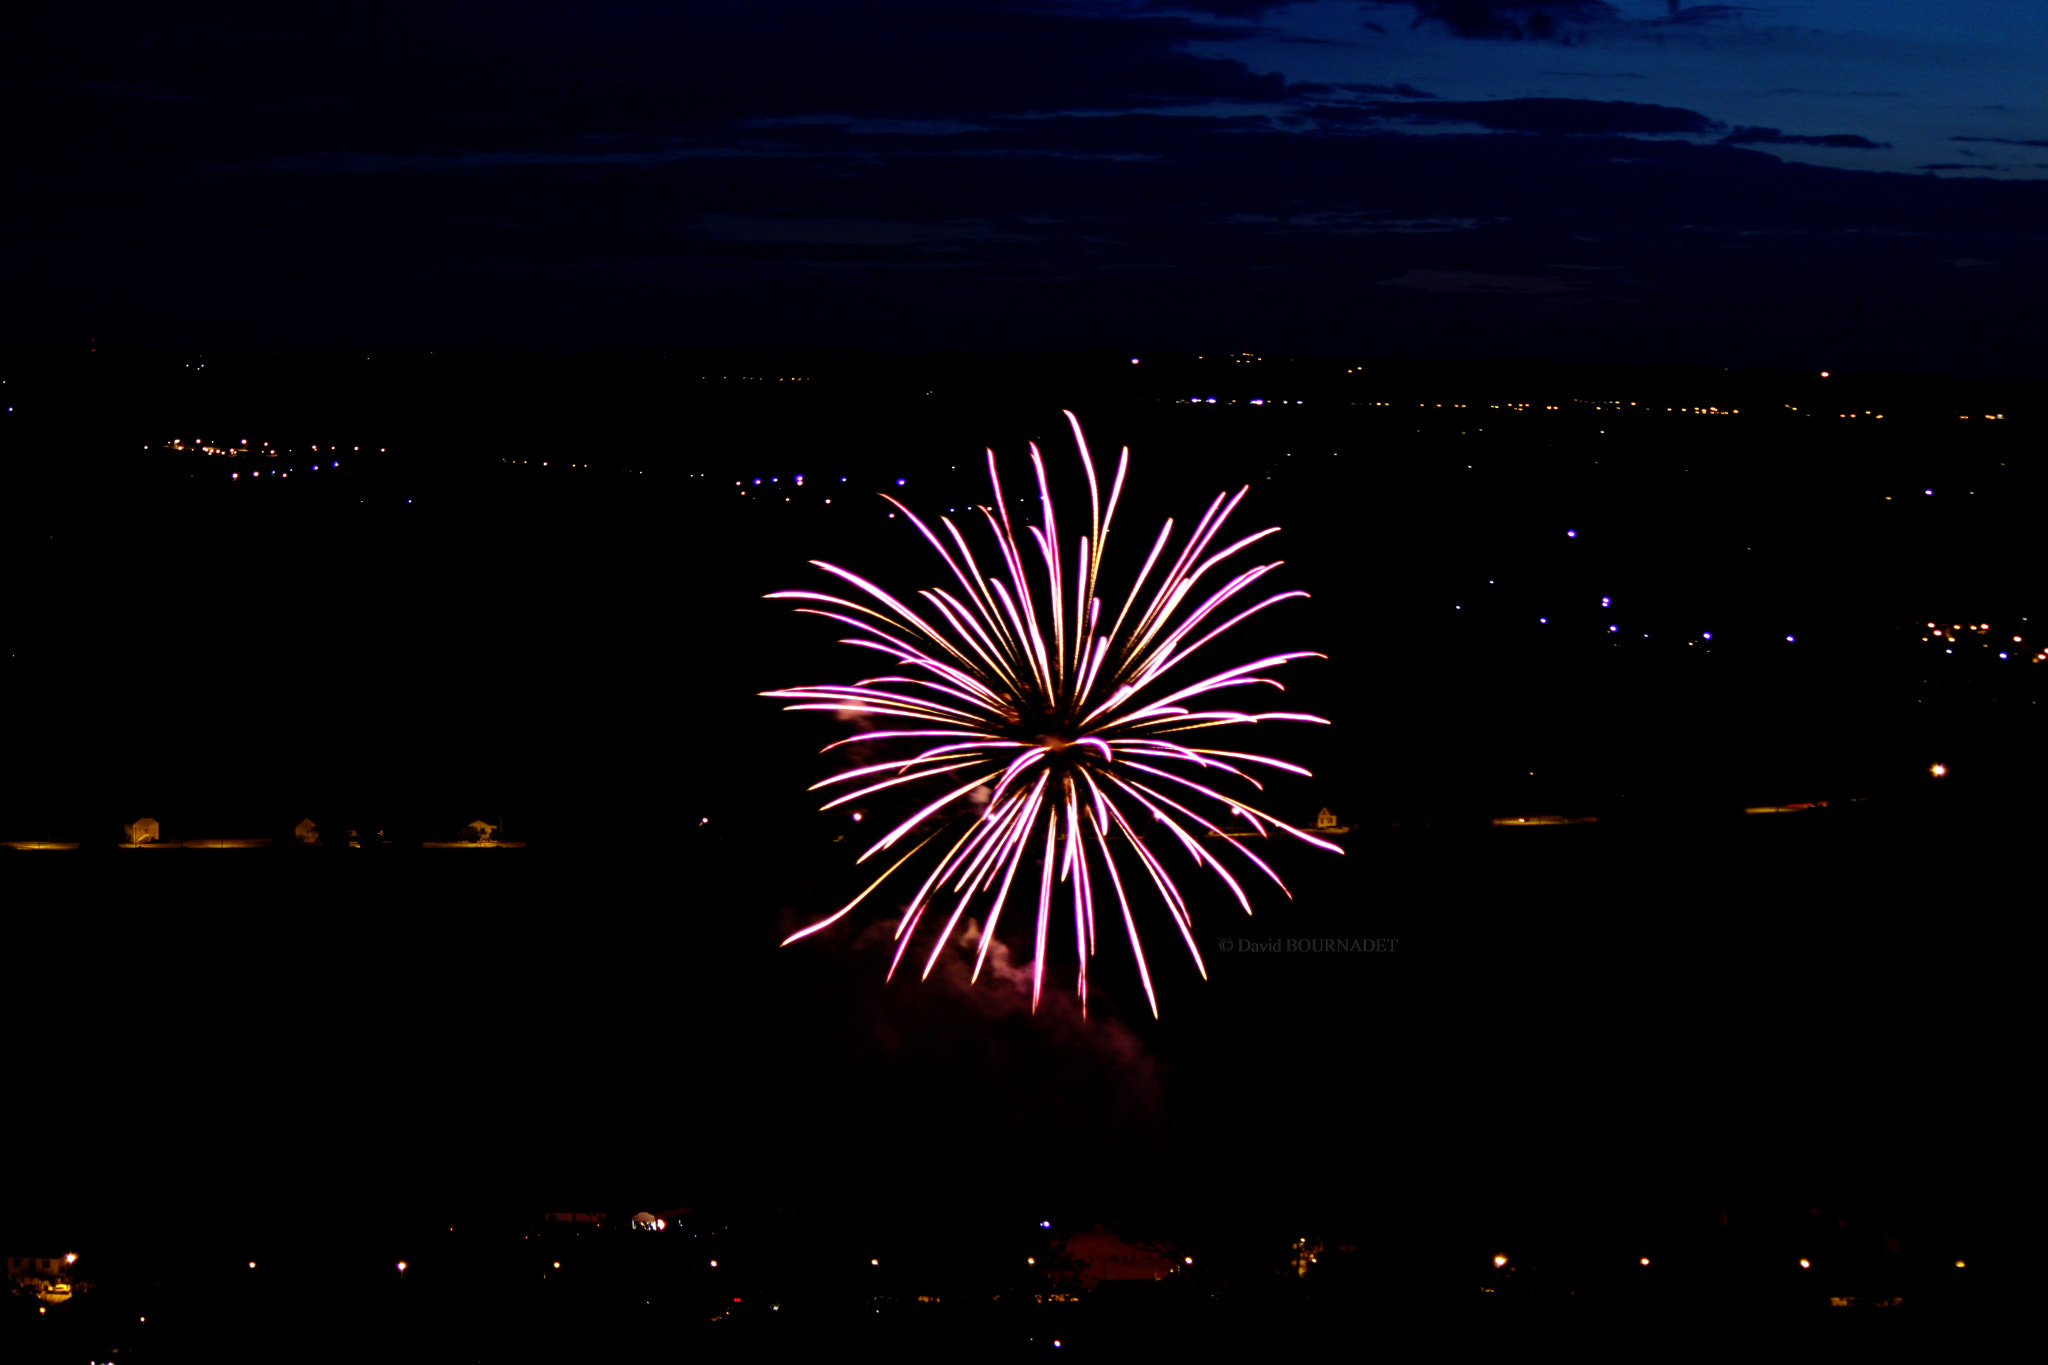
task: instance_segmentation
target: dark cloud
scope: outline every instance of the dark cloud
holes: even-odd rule
[[[1605,25],[1653,28],[1706,25],[1738,21],[1747,10],[1743,7],[1715,4],[1685,6],[1678,0],[1667,0],[1667,15],[1640,21],[1624,21],[1616,6],[1603,0],[1366,0],[1367,4],[1380,9],[1407,8],[1414,12],[1411,27],[1439,26],[1460,37],[1479,40],[1548,41],[1569,44],[1585,40],[1587,30]],[[1367,19],[1365,28],[1385,33],[1382,26]]]
[[[1608,135],[1708,133],[1722,126],[1698,112],[1674,107],[1623,101],[1600,101],[1554,98],[1526,98],[1489,101],[1434,101],[1425,105],[1379,103],[1368,107],[1378,116],[1428,124],[1472,123],[1496,131],[1561,134],[1603,134]]]
[[[1720,139],[1727,144],[1761,144],[1800,145],[1873,150],[1889,148],[1890,144],[1876,142],[1860,135],[1849,134],[1805,135],[1786,134],[1775,128],[1740,126]]]
[[[1269,11],[1285,8],[1299,0],[1147,0],[1147,8],[1175,13],[1194,12],[1229,18],[1255,18]]]
[[[20,133],[10,164],[13,257],[37,263],[14,282],[0,335],[34,342],[90,334],[143,344],[484,346],[562,350],[787,342],[892,349],[1138,346],[1558,355],[1631,361],[1658,349],[1700,363],[1797,363],[1861,354],[1890,368],[2047,365],[2035,296],[1929,260],[2007,260],[2013,280],[2039,273],[2048,185],[1975,176],[1883,174],[1799,165],[1772,152],[1866,141],[1728,126],[1690,108],[1590,99],[1442,100],[1381,70],[1377,83],[1298,85],[1194,43],[1256,35],[1255,6],[961,0],[857,7],[817,0],[709,0],[690,6],[556,0],[307,0],[307,5],[50,9],[27,19],[65,37],[0,47],[0,104]],[[1596,14],[1589,6],[1476,6],[1515,19]],[[1873,231],[1815,253],[1813,243],[1848,228],[1921,233],[1914,251]],[[1625,292],[1574,272],[1597,264],[1630,281]]]
[[[469,0],[347,4],[312,0],[283,22],[272,7],[225,3],[196,14],[135,6],[131,22],[106,15],[37,17],[48,31],[0,56],[0,104],[15,126],[52,127],[103,143],[93,153],[133,161],[239,161],[267,153],[549,151],[597,134],[684,135],[759,117],[849,114],[870,117],[971,119],[997,114],[1165,107],[1203,102],[1282,99],[1285,81],[1228,58],[1190,54],[1189,43],[1246,37],[1254,32],[1214,9],[1212,19],[1136,11],[1119,4],[1056,4],[1046,0],[907,0],[884,7],[852,7],[820,0],[663,6],[486,5]]]
[[[1665,25],[1701,25],[1737,21],[1749,8],[1720,4],[1710,4],[1686,6],[1679,0],[1667,0],[1668,13],[1664,18],[1645,21],[1650,24]]]
[[[1616,7],[1602,0],[1366,0],[1373,8],[1411,8],[1414,12],[1412,26],[1438,25],[1461,37],[1475,39],[1536,40],[1568,40],[1575,27],[1617,19]]]
[[[1432,93],[1420,90],[1404,81],[1391,85],[1348,83],[1335,88],[1357,95],[1385,96],[1389,95],[1412,99],[1431,100],[1439,98]]]
[[[1956,135],[1949,140],[1957,142],[1984,143],[2034,147],[2048,147],[2048,139],[2019,139]]]

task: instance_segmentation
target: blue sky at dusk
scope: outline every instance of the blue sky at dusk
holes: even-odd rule
[[[12,257],[32,264],[11,283],[4,339],[214,346],[386,345],[564,350],[777,343],[910,350],[1086,347],[1471,356],[2041,374],[2048,354],[2034,327],[2048,264],[2048,10],[2023,0],[1683,4],[1667,0],[1213,0],[908,0],[904,3],[433,3],[97,7],[34,18],[1,59],[12,127]]]

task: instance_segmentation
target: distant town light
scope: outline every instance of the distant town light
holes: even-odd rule
[[[1810,1260],[1806,1258],[1800,1258],[1798,1263],[1801,1269],[1808,1269],[1812,1266]]]
[[[1504,1255],[1496,1254],[1493,1259],[1493,1264],[1498,1268],[1507,1266],[1508,1258]]]
[[[1947,775],[1947,770],[1944,764],[1938,763],[1931,765],[1930,771],[1931,775],[1938,778]]]

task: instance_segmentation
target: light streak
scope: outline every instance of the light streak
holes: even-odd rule
[[[942,895],[956,898],[922,968],[927,978],[977,897],[990,897],[972,972],[978,980],[1015,879],[1029,857],[1038,860],[1031,1004],[1040,1000],[1054,901],[1071,898],[1078,960],[1077,996],[1086,1011],[1088,961],[1096,950],[1097,876],[1107,873],[1154,1017],[1158,1002],[1117,855],[1136,855],[1205,979],[1186,898],[1137,826],[1147,817],[1252,911],[1245,889],[1200,838],[1226,835],[1219,825],[1159,790],[1160,779],[1243,818],[1260,839],[1276,832],[1336,853],[1342,849],[1206,785],[1218,773],[1264,790],[1238,763],[1252,763],[1310,777],[1298,764],[1237,750],[1193,747],[1169,736],[1197,730],[1280,721],[1328,724],[1322,717],[1290,712],[1192,711],[1177,704],[1213,691],[1259,685],[1285,689],[1265,672],[1297,659],[1326,657],[1306,650],[1274,654],[1190,681],[1162,682],[1233,627],[1301,591],[1269,595],[1197,636],[1196,630],[1281,564],[1254,565],[1200,597],[1196,587],[1212,570],[1276,531],[1274,527],[1209,550],[1248,490],[1214,498],[1156,584],[1152,578],[1173,542],[1174,522],[1167,520],[1107,630],[1098,590],[1107,540],[1129,466],[1128,448],[1120,456],[1105,512],[1091,455],[1077,419],[1067,412],[1090,495],[1088,533],[1062,554],[1044,460],[1036,444],[1029,449],[1043,519],[1020,544],[991,450],[987,461],[994,502],[978,509],[997,550],[986,565],[950,517],[937,518],[943,537],[895,496],[882,495],[937,552],[960,589],[927,588],[923,613],[844,567],[811,561],[865,595],[866,602],[806,590],[769,594],[858,632],[842,642],[880,652],[906,673],[763,693],[790,703],[785,710],[899,718],[921,727],[869,731],[826,746],[887,740],[940,740],[909,757],[853,767],[815,784],[813,790],[863,778],[878,779],[830,800],[823,809],[946,773],[968,779],[891,829],[857,860],[891,849],[934,817],[940,822],[847,906],[784,940],[792,943],[839,921],[930,843],[954,835],[896,925],[892,978],[928,908]],[[1276,872],[1237,837],[1219,838],[1286,892]],[[1203,781],[1161,765],[1184,765]]]

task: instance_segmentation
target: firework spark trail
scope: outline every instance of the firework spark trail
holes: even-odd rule
[[[974,900],[993,891],[972,974],[978,979],[1018,871],[1034,849],[1040,861],[1031,1001],[1040,1000],[1055,885],[1071,884],[1080,1004],[1086,1010],[1088,961],[1095,951],[1096,868],[1108,874],[1154,1017],[1158,1002],[1115,850],[1119,842],[1135,853],[1205,978],[1186,900],[1123,806],[1142,809],[1251,912],[1245,889],[1193,831],[1223,837],[1221,827],[1183,802],[1189,791],[1242,816],[1261,839],[1275,831],[1337,853],[1343,850],[1207,785],[1219,773],[1264,790],[1239,762],[1310,776],[1299,764],[1236,750],[1192,747],[1168,735],[1269,721],[1330,723],[1304,713],[1191,710],[1181,702],[1232,688],[1282,685],[1260,671],[1319,654],[1295,650],[1236,665],[1147,700],[1148,690],[1234,626],[1280,602],[1309,595],[1297,590],[1267,596],[1196,637],[1196,632],[1280,563],[1244,568],[1185,612],[1206,575],[1278,528],[1270,528],[1209,551],[1248,490],[1211,502],[1147,599],[1145,590],[1174,539],[1174,521],[1167,520],[1107,631],[1097,590],[1107,541],[1128,470],[1129,449],[1121,454],[1104,511],[1094,464],[1077,418],[1068,414],[1089,490],[1089,533],[1075,541],[1070,596],[1044,461],[1036,445],[1029,449],[1045,525],[1025,527],[1044,572],[1029,573],[991,450],[987,456],[994,506],[978,508],[996,543],[998,574],[989,574],[951,518],[938,518],[944,537],[894,497],[884,496],[936,550],[959,587],[922,590],[926,615],[843,567],[812,561],[880,606],[807,590],[769,594],[857,632],[842,642],[878,652],[909,673],[762,694],[791,702],[787,710],[898,718],[919,727],[871,731],[827,746],[886,739],[940,740],[914,756],[848,769],[811,789],[876,778],[828,801],[823,810],[946,773],[971,777],[882,836],[858,861],[892,849],[926,820],[950,808],[949,823],[923,837],[843,909],[784,940],[792,943],[842,919],[930,843],[957,834],[901,915],[891,977],[936,897],[956,898],[921,973],[928,977]],[[1222,839],[1285,891],[1278,874],[1241,840]],[[1165,783],[1186,790],[1178,800],[1159,789]]]

